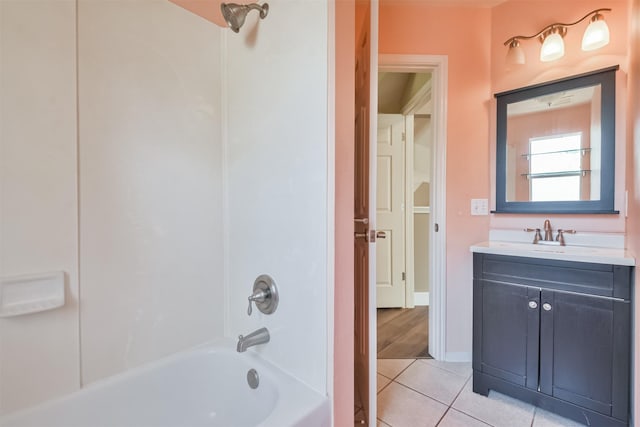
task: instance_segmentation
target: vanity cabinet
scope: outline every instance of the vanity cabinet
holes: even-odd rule
[[[625,266],[474,253],[473,310],[473,391],[487,396],[490,389],[515,397],[585,424],[599,426],[627,426],[629,421],[630,401],[631,284],[633,267]]]

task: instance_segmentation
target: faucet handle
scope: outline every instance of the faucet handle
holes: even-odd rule
[[[252,313],[252,302],[255,302],[257,308],[264,314],[271,314],[276,310],[279,299],[278,291],[274,281],[269,275],[261,275],[254,281],[253,292],[248,298],[248,308],[247,313],[250,317]]]
[[[535,232],[533,243],[533,244],[537,244],[542,238],[541,233],[539,228],[525,228],[524,231],[529,232]]]
[[[564,234],[566,233],[571,234],[575,234],[576,232],[576,230],[570,230],[558,229],[557,231],[557,235],[555,240],[559,242],[561,246],[565,246]]]
[[[247,314],[250,316],[252,313],[252,302],[264,302],[269,296],[269,290],[265,291],[265,290],[260,289],[256,291],[253,294],[248,297],[248,307]]]

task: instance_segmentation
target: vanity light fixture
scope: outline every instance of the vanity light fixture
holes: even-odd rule
[[[534,35],[528,36],[523,36],[519,35],[510,38],[503,44],[509,48],[507,53],[506,62],[511,65],[521,65],[525,63],[525,56],[519,41],[529,39],[538,38],[542,44],[540,52],[540,61],[545,62],[554,61],[564,56],[565,51],[564,40],[568,28],[578,24],[590,17],[591,19],[589,24],[585,31],[582,41],[582,50],[585,51],[595,50],[608,44],[610,36],[608,27],[601,12],[610,12],[611,8],[601,8],[590,12],[580,19],[572,23],[554,23],[547,26]]]

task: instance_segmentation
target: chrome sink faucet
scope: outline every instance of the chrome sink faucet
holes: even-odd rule
[[[250,347],[257,345],[266,343],[270,341],[270,336],[267,328],[263,327],[247,335],[248,336],[239,335],[238,339],[237,348],[237,352],[244,352]]]

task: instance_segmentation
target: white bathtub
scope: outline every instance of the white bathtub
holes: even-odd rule
[[[268,427],[302,426],[307,427],[324,427],[330,425],[330,408],[328,399],[263,360],[253,352],[238,353],[227,344],[203,347],[155,362],[96,383],[62,398],[0,418],[0,427],[121,427],[198,427],[202,426],[231,427],[257,426]],[[250,389],[247,380],[247,371],[252,368],[258,371],[260,382],[257,389]]]

